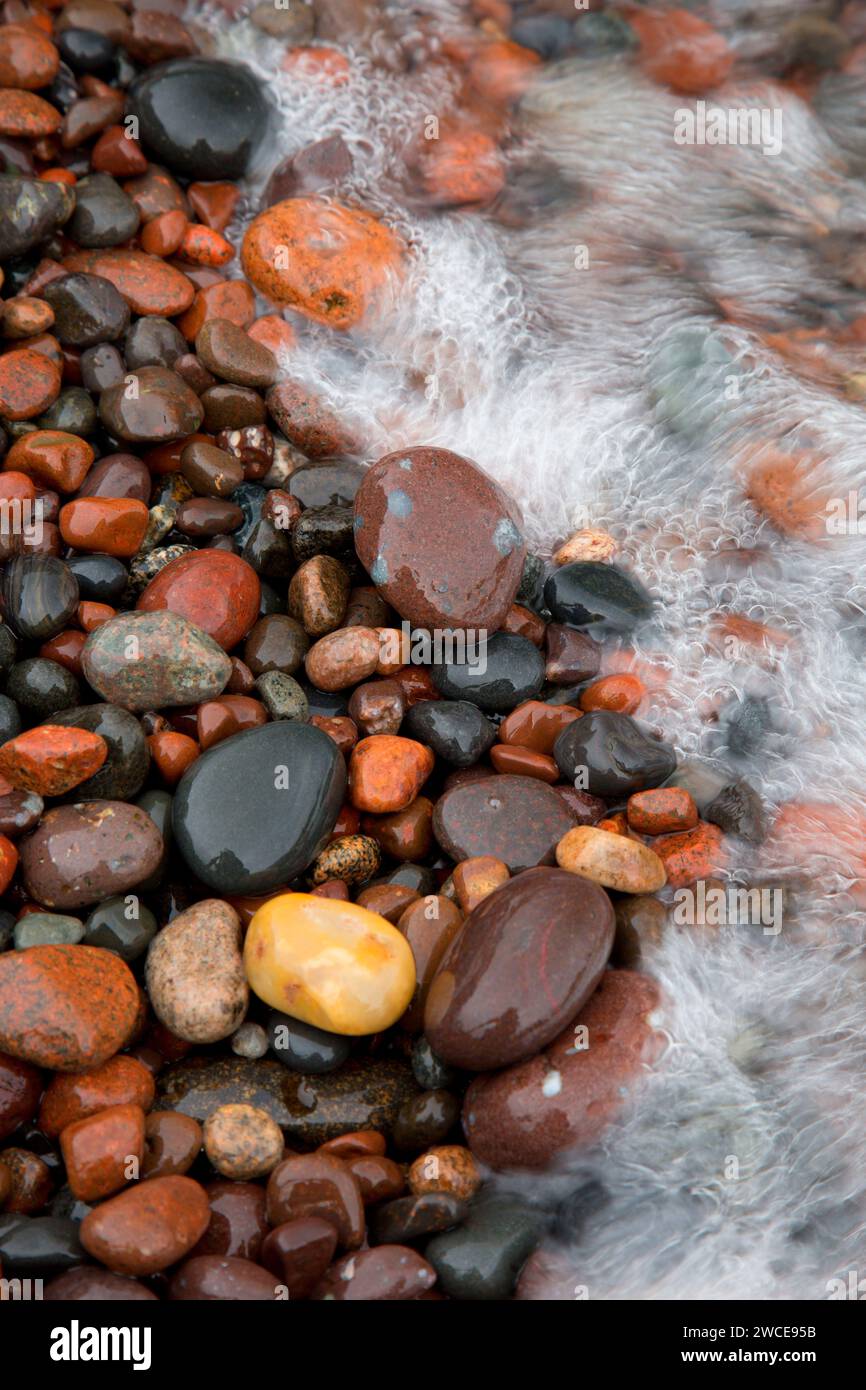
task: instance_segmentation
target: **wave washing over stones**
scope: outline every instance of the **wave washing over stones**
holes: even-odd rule
[[[855,4],[673,7],[551,0],[306,0],[140,5],[111,0],[5,0],[0,39],[0,1275],[42,1281],[48,1301],[824,1299],[860,1260],[865,1208],[863,956],[866,901],[862,474],[866,335],[866,18]]]

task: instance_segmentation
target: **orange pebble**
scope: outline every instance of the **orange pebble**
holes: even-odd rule
[[[329,47],[295,47],[288,50],[281,63],[282,70],[301,79],[320,82],[335,86],[342,86],[348,82],[351,70],[349,60],[339,51]]]
[[[180,247],[189,224],[185,215],[180,209],[171,209],[155,217],[142,228],[139,239],[142,249],[147,253],[164,258],[173,255]]]
[[[683,9],[656,11],[637,9],[629,13],[629,21],[640,42],[640,62],[645,72],[655,80],[669,85],[679,92],[699,94],[721,83],[729,73],[733,63],[733,56],[724,38],[704,21]]]
[[[255,320],[248,330],[249,337],[265,346],[276,356],[293,348],[297,341],[294,329],[282,318],[273,314],[263,316]]]
[[[241,192],[235,184],[223,182],[204,183],[195,181],[189,185],[186,191],[189,202],[195,214],[204,225],[221,233],[230,222]]]
[[[724,864],[727,856],[724,847],[724,836],[719,828],[707,822],[699,822],[695,828],[685,832],[663,836],[653,841],[652,848],[665,865],[668,884],[674,888],[686,886],[700,879],[713,877]]]
[[[490,750],[490,758],[497,772],[502,773],[535,778],[551,784],[559,780],[559,771],[556,763],[552,757],[518,745],[508,744],[495,744]]]
[[[689,831],[698,825],[698,811],[692,795],[684,788],[673,787],[656,789],[633,794],[628,800],[627,809],[628,824],[636,831],[650,835]]]
[[[165,782],[169,785],[176,785],[189,765],[199,757],[201,751],[197,742],[189,736],[173,731],[150,735],[147,739],[151,754]]]
[[[116,614],[117,610],[110,605],[93,601],[83,601],[78,604],[77,619],[83,631],[88,634],[105,623]]]
[[[600,710],[612,711],[631,715],[638,709],[645,694],[645,686],[636,676],[624,674],[606,676],[592,683],[580,695],[580,707],[585,712]]]
[[[11,501],[15,500],[33,502],[36,496],[35,485],[29,476],[14,469],[8,472],[0,473],[0,501]]]
[[[434,755],[428,747],[412,739],[382,733],[362,739],[351,752],[349,774],[350,798],[357,809],[374,813],[388,813],[401,810],[414,801],[434,766]]]
[[[70,629],[59,633],[41,646],[39,652],[40,657],[52,660],[65,667],[78,677],[82,675],[81,655],[87,636],[82,630]]]
[[[4,835],[0,835],[0,894],[5,892],[15,872],[18,861],[18,852],[14,844]]]
[[[138,550],[148,525],[149,513],[145,504],[137,499],[85,497],[67,503],[61,510],[59,520],[61,535],[68,545],[74,548],[98,552],[121,558],[131,558]]]
[[[179,254],[191,263],[218,268],[224,266],[234,257],[234,246],[217,231],[202,224],[190,224],[186,228],[179,246]]]
[[[541,58],[535,52],[507,39],[486,44],[470,61],[468,71],[469,82],[478,94],[490,102],[506,105],[518,99],[527,88],[534,74],[535,69],[541,65]]]
[[[77,182],[77,177],[71,170],[61,167],[52,167],[40,173],[39,178],[46,181],[51,181],[66,184],[73,187]]]

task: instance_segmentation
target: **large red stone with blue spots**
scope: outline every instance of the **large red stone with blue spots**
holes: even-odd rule
[[[521,513],[507,494],[471,461],[443,448],[416,447],[386,455],[368,470],[355,499],[355,544],[360,560],[383,595],[404,619],[419,627],[445,629],[479,629],[492,633],[500,628],[519,586],[525,558]]]

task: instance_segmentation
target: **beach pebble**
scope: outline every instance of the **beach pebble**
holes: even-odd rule
[[[174,1036],[196,1044],[212,1043],[232,1035],[244,1018],[248,1001],[248,990],[242,964],[240,923],[236,913],[228,904],[218,899],[209,899],[197,903],[177,916],[156,935],[149,948],[145,974],[150,1001],[156,1015]]]

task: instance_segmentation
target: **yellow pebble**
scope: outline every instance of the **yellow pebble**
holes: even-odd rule
[[[404,936],[383,917],[355,904],[303,893],[289,893],[267,901],[255,914],[248,929],[244,951],[244,967],[252,990],[271,1007],[314,1026],[346,1036],[362,1036],[382,1031],[397,1021],[408,1006],[415,988],[416,976],[413,953]]]
[[[666,870],[660,857],[645,845],[629,837],[592,827],[572,828],[559,842],[556,849],[557,864],[562,868],[587,878],[607,888],[634,894],[652,894],[666,883]]]

